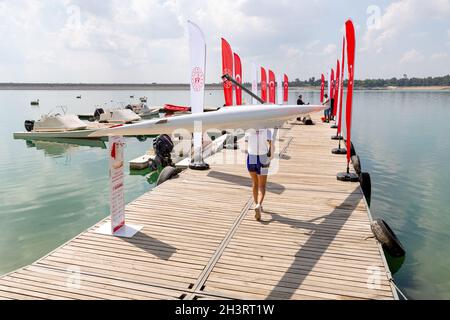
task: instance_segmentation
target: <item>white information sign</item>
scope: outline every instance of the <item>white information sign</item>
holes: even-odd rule
[[[114,136],[109,138],[109,167],[110,189],[110,204],[111,226],[111,233],[114,234],[125,225],[125,214],[124,191],[124,154],[123,150],[125,146],[123,137],[119,136]]]
[[[117,237],[132,238],[137,232],[141,231],[143,227],[137,225],[125,224],[125,213],[124,190],[124,154],[125,142],[122,136],[109,137],[109,148],[108,152],[109,158],[110,208],[110,220],[97,228],[94,233],[106,235],[112,235]]]

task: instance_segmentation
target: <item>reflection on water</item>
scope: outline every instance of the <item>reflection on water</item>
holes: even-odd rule
[[[384,253],[392,275],[395,275],[401,268],[404,262],[405,262],[406,256],[398,257],[394,257],[390,255],[387,251],[384,251]]]
[[[24,130],[23,123],[25,119],[36,119],[57,105],[67,105],[71,113],[81,113],[92,112],[93,106],[112,97],[122,95],[124,92],[83,92],[83,100],[75,99],[74,92],[50,91],[0,91],[0,106],[9,110],[6,116],[0,118],[0,220],[0,274],[6,273],[36,260],[108,215],[109,208],[108,169],[107,146],[104,141],[94,140],[49,139],[45,140],[13,140],[13,132]],[[128,203],[151,188],[144,177],[129,175],[126,167],[125,187],[126,186],[125,198]],[[125,154],[128,161],[141,155],[151,148],[151,139],[143,142],[131,138],[126,140],[127,145]],[[29,101],[40,97],[40,107],[29,107]]]
[[[450,213],[447,202],[450,183],[450,145],[448,120],[450,116],[450,92],[419,92],[357,91],[355,95],[353,140],[364,170],[370,172],[372,180],[372,193],[371,210],[374,217],[386,220],[402,242],[407,252],[405,261],[390,261],[396,282],[409,298],[450,298],[450,254],[449,247]],[[106,146],[88,145],[74,145],[66,141],[26,141],[12,139],[12,132],[23,131],[24,119],[35,119],[57,105],[67,105],[71,113],[91,113],[94,106],[111,100],[128,102],[131,96],[148,96],[149,105],[184,104],[189,100],[189,91],[91,91],[87,92],[57,91],[0,91],[0,106],[9,108],[8,117],[0,117],[0,220],[0,275],[34,261],[108,215],[108,163]],[[157,179],[148,172],[136,174],[127,170],[125,181],[127,203],[152,188]],[[142,142],[126,138],[126,161],[139,157],[152,147],[152,139]],[[211,91],[206,96],[205,105],[223,105],[222,91]],[[290,103],[295,103],[298,93],[302,93],[306,101],[313,103],[318,101],[318,92],[294,92],[290,94]],[[40,107],[31,109],[28,101],[40,98]],[[74,99],[80,93],[84,99]]]
[[[104,141],[99,140],[87,139],[47,139],[45,140],[25,140],[27,147],[32,148],[36,148],[36,150],[43,150],[46,156],[56,157],[75,152],[77,151],[78,147],[83,146],[94,148],[106,149],[106,145]]]
[[[371,210],[374,216],[385,219],[394,230],[405,247],[407,254],[403,266],[394,274],[397,283],[409,297],[418,299],[435,298],[450,298],[450,251],[448,251],[450,223],[447,199],[450,186],[450,147],[448,119],[450,115],[450,92],[360,92],[356,95],[354,120],[355,128],[353,137],[357,151],[361,158],[363,170],[370,172],[372,179],[372,203]]]

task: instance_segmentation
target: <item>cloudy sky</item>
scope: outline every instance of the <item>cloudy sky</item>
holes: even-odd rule
[[[189,82],[189,62],[186,20],[193,20],[203,29],[207,43],[207,82],[219,82],[221,72],[220,37],[227,38],[235,52],[240,54],[244,68],[244,82],[252,61],[281,73],[285,72],[292,78],[307,79],[329,69],[340,55],[344,20],[351,17],[356,25],[357,39],[356,78],[401,77],[405,72],[409,76],[436,76],[450,73],[450,0],[369,0],[336,0],[232,0],[110,0],[0,0],[0,82],[146,82]]]

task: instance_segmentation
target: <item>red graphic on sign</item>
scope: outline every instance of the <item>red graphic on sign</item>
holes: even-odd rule
[[[229,89],[232,87],[232,82],[228,80],[225,80],[224,83],[224,88]],[[224,74],[227,74],[231,76],[231,70],[227,68],[224,69]]]
[[[269,70],[269,102],[275,104],[275,94],[276,96],[275,89],[275,75],[273,71],[271,70]]]
[[[267,102],[267,84],[266,71],[262,66],[261,69],[261,99],[265,102]]]
[[[289,80],[287,75],[285,73],[284,75],[284,82],[283,86],[284,86],[283,98],[283,102],[287,103],[288,101],[289,84]]]
[[[191,83],[194,90],[194,91],[198,91],[197,92],[201,90],[204,84],[204,74],[201,68],[199,67],[195,67],[192,71],[191,79]]]

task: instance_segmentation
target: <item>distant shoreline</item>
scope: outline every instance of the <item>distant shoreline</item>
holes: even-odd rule
[[[154,83],[150,84],[110,84],[68,83],[0,83],[0,90],[70,90],[74,91],[91,90],[138,90],[142,91],[147,90],[189,90],[189,84],[158,84]],[[371,88],[361,87],[355,87],[356,90],[363,90],[378,91],[382,90],[393,91],[441,91],[450,91],[450,86],[400,86],[398,87],[375,87]],[[320,90],[320,87],[316,86],[291,86],[290,90]],[[222,90],[222,84],[206,84],[206,89],[211,90]]]

